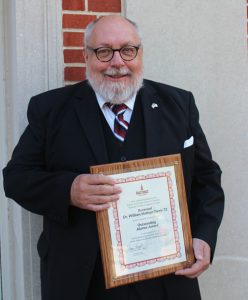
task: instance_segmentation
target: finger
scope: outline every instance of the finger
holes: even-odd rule
[[[196,263],[195,263],[189,268],[177,271],[175,274],[178,275],[183,275],[189,278],[193,278],[197,277],[201,274],[209,267],[210,261],[210,256],[211,250],[209,246],[205,241],[198,239],[194,238],[193,241],[193,246],[194,252],[196,259]]]
[[[210,261],[210,257],[211,251],[210,246],[204,241],[200,239],[194,238],[193,240],[193,244],[194,252],[196,259],[199,260],[205,259]]]
[[[86,177],[85,179],[88,184],[93,185],[104,184],[115,185],[116,182],[115,181],[111,176],[107,176],[102,174],[89,174],[85,175],[82,175]]]
[[[204,269],[206,268],[202,269],[198,272],[192,273],[194,274],[188,274],[190,275],[185,274],[186,277],[191,279],[199,277],[206,269]]]
[[[208,244],[207,243],[204,247],[203,252],[203,259],[207,261],[208,263],[209,264],[210,264],[211,250]]]
[[[174,274],[178,275],[191,276],[197,274],[201,269],[201,265],[200,261],[197,261],[197,262],[193,264],[190,268],[186,268],[181,270],[176,271],[176,273]]]
[[[87,190],[88,194],[95,195],[109,195],[118,194],[122,191],[120,186],[116,185],[106,185],[100,184],[102,185],[89,185],[87,186]]]
[[[184,269],[177,271],[176,271],[175,275],[181,275],[186,276],[190,278],[193,278],[197,277],[207,269],[209,265],[207,261],[203,260],[199,260],[189,268]]]
[[[89,204],[97,205],[102,204],[103,204],[119,200],[119,195],[117,194],[113,194],[115,195],[101,196],[97,196],[93,195],[88,197],[87,202]]]
[[[194,252],[196,260],[202,260],[204,256],[204,246],[201,244],[197,244],[194,248]]]
[[[87,208],[86,209],[96,212],[108,209],[110,208],[110,204],[108,203],[103,204],[95,205],[97,204],[91,204],[87,205]]]

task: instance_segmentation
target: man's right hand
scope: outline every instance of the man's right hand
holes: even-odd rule
[[[72,183],[70,195],[71,195],[71,202],[70,200],[71,205],[75,206],[79,208],[94,211],[98,211],[110,208],[110,202],[115,201],[119,199],[119,195],[121,192],[121,188],[115,184],[115,180],[109,176],[103,175],[85,174],[81,174],[76,177]]]

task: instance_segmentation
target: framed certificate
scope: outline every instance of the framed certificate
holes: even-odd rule
[[[92,166],[90,173],[111,175],[122,188],[119,201],[112,203],[108,210],[101,211],[96,213],[100,245],[106,288],[110,288],[172,273],[193,264],[194,260],[192,241],[184,182],[181,159],[180,154],[151,158],[104,165]]]

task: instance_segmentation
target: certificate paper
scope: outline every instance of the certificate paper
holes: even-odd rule
[[[174,166],[124,173],[112,176],[122,188],[122,193],[118,202],[113,203],[111,208],[108,211],[110,229],[115,261],[116,275],[120,276],[150,269],[152,265],[155,267],[160,267],[169,264],[173,257],[175,263],[186,260],[185,254],[181,220],[180,217],[180,209],[178,203],[178,199],[175,176]]]
[[[184,267],[192,264],[194,260],[193,256],[189,223],[188,219],[183,223],[188,226],[183,226],[182,217],[183,216],[188,218],[186,201],[182,201],[185,196],[184,185],[178,186],[179,182],[183,184],[182,178],[180,155],[174,155],[117,164],[113,164],[102,166],[105,170],[101,173],[110,174],[115,179],[117,184],[122,188],[122,192],[118,201],[112,203],[111,207],[106,211],[97,214],[98,226],[106,284],[107,288],[167,274]],[[116,166],[120,167],[116,173]],[[187,234],[183,233],[186,228]],[[96,172],[100,173],[101,165],[99,170]],[[135,166],[131,165],[135,162]]]

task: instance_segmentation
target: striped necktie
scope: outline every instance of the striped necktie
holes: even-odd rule
[[[114,134],[116,138],[123,142],[124,142],[125,138],[128,128],[129,123],[128,122],[124,120],[123,116],[127,108],[128,107],[124,104],[122,104],[116,105],[118,104],[113,104],[107,103],[108,107],[112,110],[115,115],[114,128]]]

